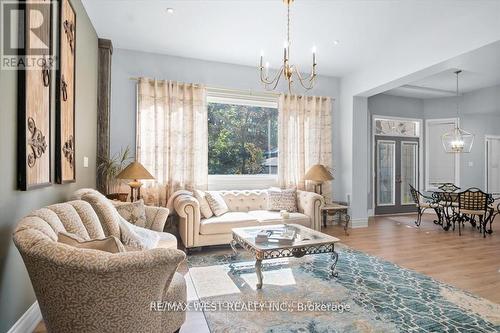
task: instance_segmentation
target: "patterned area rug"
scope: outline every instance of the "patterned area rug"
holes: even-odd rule
[[[338,278],[330,276],[331,256],[326,254],[310,255],[302,258],[276,259],[263,262],[264,284],[262,291],[254,289],[257,281],[252,257],[242,250],[233,258],[230,250],[206,251],[188,257],[189,270],[199,301],[204,307],[204,312],[209,328],[213,332],[415,332],[500,332],[500,305],[439,282],[431,278],[358,251],[341,246],[339,250]]]

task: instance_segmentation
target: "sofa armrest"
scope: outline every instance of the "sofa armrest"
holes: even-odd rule
[[[163,232],[169,213],[170,212],[168,208],[162,207],[149,206],[145,206],[147,226],[148,229],[160,232]]]
[[[200,210],[200,205],[198,201],[194,196],[187,194],[183,194],[178,196],[174,201],[174,207],[180,219],[179,222],[179,232],[182,240],[186,248],[193,247],[195,243],[195,238],[199,233],[199,228],[201,215]]]
[[[323,196],[313,192],[303,191],[297,190],[297,204],[299,212],[303,213],[311,218],[311,228],[320,231],[321,229],[321,208],[324,204],[324,200]]]

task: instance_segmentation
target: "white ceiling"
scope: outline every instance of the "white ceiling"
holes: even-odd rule
[[[400,54],[402,49],[418,47],[421,52],[432,52],[432,46],[437,44],[445,46],[450,37],[457,39],[453,32],[468,27],[479,33],[497,28],[500,17],[500,1],[482,0],[380,0],[376,1],[364,0],[296,0],[292,6],[291,37],[292,41],[291,62],[299,65],[303,71],[308,71],[311,61],[311,49],[314,44],[317,48],[318,73],[322,75],[341,76],[369,67],[378,60]],[[253,66],[258,65],[260,51],[264,50],[272,67],[279,67],[282,55],[282,47],[285,36],[286,8],[280,0],[91,0],[82,0],[100,38],[111,38],[115,48],[124,48],[163,54]],[[174,14],[166,14],[167,7],[175,8]],[[340,45],[334,45],[333,40],[340,40]]]
[[[417,98],[425,99],[430,98],[437,98],[453,96],[456,90],[456,77],[454,73],[457,69],[463,70],[459,77],[459,89],[460,93],[465,93],[487,87],[500,85],[500,41],[459,56],[452,60],[456,67],[436,74],[428,77],[388,91],[385,94],[397,96]]]

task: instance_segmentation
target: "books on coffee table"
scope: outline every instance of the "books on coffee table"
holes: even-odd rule
[[[285,228],[279,228],[281,229],[266,230],[262,230],[256,235],[255,240],[256,243],[273,242],[277,242],[281,244],[292,244],[295,239],[296,233],[297,231]]]

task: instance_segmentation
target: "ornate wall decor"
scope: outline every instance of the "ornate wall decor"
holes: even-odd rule
[[[28,167],[32,168],[35,167],[36,161],[41,158],[46,151],[47,147],[45,136],[36,126],[34,119],[31,117],[28,118],[28,130],[31,134],[31,136],[28,140],[28,144],[32,151],[28,153],[27,164],[28,162]]]
[[[64,145],[62,149],[64,154],[64,156],[69,164],[73,167],[74,157],[74,145],[73,136],[70,136],[66,142],[65,141]]]
[[[23,14],[23,19],[20,33],[24,35],[19,41],[23,43],[18,51],[18,56],[26,61],[24,67],[18,69],[18,174],[17,181],[19,190],[27,190],[51,184],[50,128],[51,96],[50,91],[53,71],[52,38],[52,5],[50,1],[44,2],[32,0],[19,2],[19,8]],[[38,27],[35,31],[30,27]]]
[[[59,29],[59,69],[57,73],[56,102],[56,180],[59,183],[75,182],[76,178],[75,155],[75,72],[76,50],[76,14],[69,0],[61,0],[59,3],[59,20],[60,24]]]

